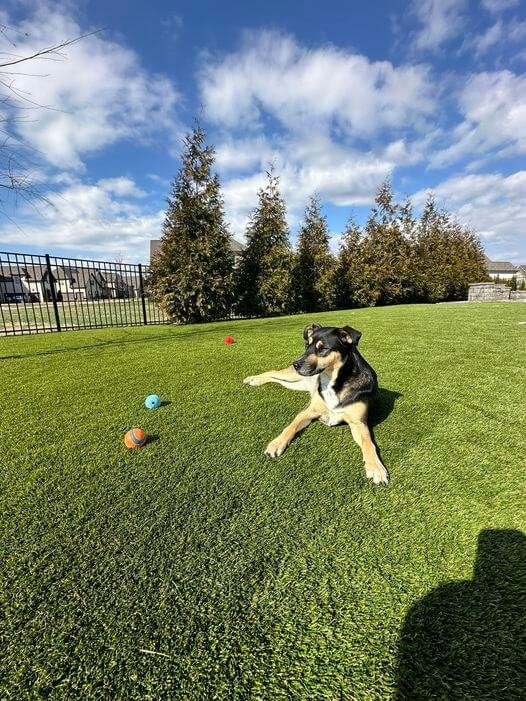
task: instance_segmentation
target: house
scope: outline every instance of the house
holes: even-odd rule
[[[51,301],[51,285],[54,281],[53,276],[49,277],[49,272],[45,264],[18,264],[14,270],[12,265],[11,267],[14,276],[18,277],[23,287],[25,298],[40,301]]]
[[[99,269],[88,267],[68,266],[63,265],[52,267],[53,275],[56,282],[56,292],[58,300],[69,301],[74,301],[106,299],[110,297],[110,291],[103,275]]]
[[[510,280],[517,276],[518,270],[517,266],[509,262],[497,261],[492,261],[485,255],[486,268],[489,276],[493,278],[499,278],[499,280]]]
[[[519,286],[522,282],[526,282],[526,263],[522,264],[517,265],[517,283]]]
[[[3,265],[0,268],[0,303],[5,303],[15,301],[25,301],[27,297],[19,274],[9,266]]]
[[[109,297],[115,299],[125,299],[134,297],[133,283],[127,279],[124,275],[119,272],[108,272],[104,271],[103,276],[108,294]]]
[[[235,268],[239,264],[242,252],[243,252],[244,248],[242,244],[231,237],[230,242],[230,249],[232,253],[233,257],[233,263]],[[150,263],[151,263],[153,255],[157,252],[160,246],[160,240],[150,240]]]

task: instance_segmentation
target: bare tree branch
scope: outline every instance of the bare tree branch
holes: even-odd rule
[[[0,105],[4,109],[0,114],[0,134],[4,135],[0,143],[0,214],[12,221],[5,207],[9,199],[13,197],[16,208],[18,198],[34,207],[36,201],[50,203],[38,188],[38,177],[35,181],[35,163],[31,163],[30,153],[39,153],[35,148],[29,149],[22,139],[14,132],[14,126],[18,123],[26,124],[31,121],[23,113],[43,109],[66,113],[66,111],[56,107],[41,104],[32,99],[30,92],[23,90],[16,85],[17,77],[23,76],[41,79],[49,78],[49,74],[29,73],[13,70],[12,67],[38,60],[62,61],[67,59],[67,55],[63,50],[81,40],[97,34],[103,30],[99,29],[43,48],[26,55],[19,55],[9,51],[0,52]],[[8,32],[16,34],[16,30],[0,23],[0,38],[4,38],[11,46],[16,47],[15,42],[9,37]],[[25,39],[28,34],[19,32]]]
[[[4,68],[13,65],[43,57],[48,57],[51,55],[56,54],[60,55],[59,50],[74,44],[85,38],[95,35],[102,31],[102,29],[98,29],[70,40],[65,41],[50,47],[44,48],[30,55],[19,57],[15,60],[7,62],[0,63],[0,68]],[[60,58],[64,58],[63,54]]]

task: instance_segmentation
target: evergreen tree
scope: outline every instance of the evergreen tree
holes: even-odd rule
[[[163,226],[160,248],[152,261],[148,282],[148,291],[151,297],[168,316],[176,323],[201,322],[223,318],[229,313],[232,299],[233,269],[233,259],[230,248],[230,236],[224,220],[224,208],[218,176],[211,172],[215,156],[213,147],[205,145],[205,132],[197,122],[193,131],[185,136],[181,168],[173,183]]]
[[[308,312],[324,311],[334,308],[334,271],[335,263],[329,247],[329,236],[326,217],[322,215],[319,197],[315,195],[311,199],[305,211],[304,219],[299,231],[295,278],[297,297],[297,307],[299,311]]]
[[[380,186],[375,197],[375,205],[365,227],[365,234],[361,246],[364,284],[362,294],[364,303],[371,305],[394,304],[409,300],[413,295],[412,271],[413,245],[408,233],[411,228],[412,213],[409,202],[402,206],[395,202],[390,181],[386,179]]]
[[[427,201],[417,228],[415,250],[415,276],[417,283],[418,299],[433,302],[465,298],[469,283],[487,280],[487,275],[483,249],[477,236],[467,228],[462,226],[445,210],[437,208],[434,198],[430,196]]]
[[[251,215],[246,234],[246,245],[241,256],[238,272],[238,289],[239,309],[242,314],[260,316],[287,313],[293,309],[292,282],[293,256],[290,245],[288,228],[285,217],[286,211],[284,202],[279,190],[279,178],[275,176],[272,168],[267,173],[267,185],[258,192],[258,205]]]
[[[361,250],[362,233],[354,218],[350,217],[341,238],[340,247],[335,270],[334,281],[334,289],[336,308],[343,309],[366,306],[368,302],[363,293],[363,264]]]

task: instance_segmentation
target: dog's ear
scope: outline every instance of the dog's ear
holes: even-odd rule
[[[313,332],[318,329],[322,326],[316,323],[311,323],[310,325],[306,326],[303,332],[303,337],[305,341],[308,341],[309,337],[312,336]]]
[[[349,326],[345,326],[337,331],[341,341],[348,344],[353,344],[357,346],[360,339],[362,335],[359,331]]]

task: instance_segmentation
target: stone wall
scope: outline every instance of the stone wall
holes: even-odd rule
[[[508,301],[510,298],[511,289],[505,285],[492,283],[477,283],[469,285],[468,296],[468,301]]]
[[[521,290],[513,291],[507,286],[502,284],[486,283],[477,283],[469,285],[468,296],[468,301],[526,301],[526,290]]]

